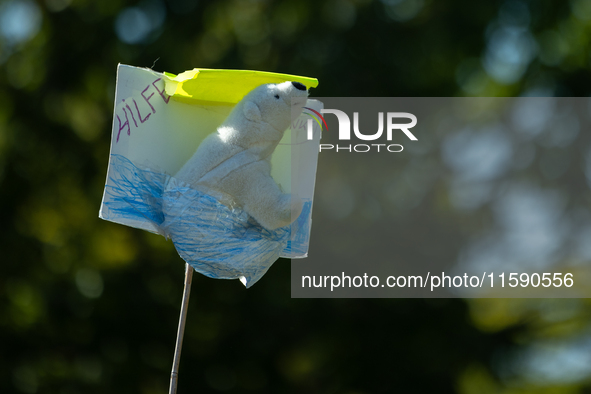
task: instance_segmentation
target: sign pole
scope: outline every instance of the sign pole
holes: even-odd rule
[[[178,373],[185,325],[188,307],[190,293],[193,273],[193,268],[188,264],[185,265],[185,274],[184,291],[182,300],[181,311],[179,322],[172,370],[170,383],[169,394],[176,394],[178,379]]]

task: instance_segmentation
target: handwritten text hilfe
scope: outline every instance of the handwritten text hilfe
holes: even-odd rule
[[[156,110],[149,100],[155,95],[156,91],[167,105],[171,97],[166,95],[164,89],[160,90],[156,84],[163,78],[158,78],[146,87],[141,93],[141,95],[151,109],[144,117],[141,113],[135,98],[132,97],[131,100],[135,108],[135,112],[141,124],[147,121],[151,115],[156,113]],[[124,106],[121,107],[125,121],[122,123],[121,117],[116,113],[115,115],[118,122],[119,126],[116,142],[119,143],[120,134],[122,130],[127,129],[127,135],[130,135],[131,131],[131,127],[129,117],[130,116],[136,128],[139,126],[133,111],[129,104],[130,98],[127,99],[123,99]],[[150,95],[146,95],[148,91],[151,91]],[[152,86],[155,91],[151,90]]]

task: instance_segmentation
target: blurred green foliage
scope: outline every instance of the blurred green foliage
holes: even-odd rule
[[[510,96],[532,91],[541,95],[588,96],[591,92],[590,62],[591,2],[587,0],[487,1],[379,0],[221,0],[217,1],[145,0],[138,2],[119,0],[6,0],[0,3],[0,195],[2,232],[0,246],[0,393],[167,393],[185,267],[170,243],[158,236],[97,219],[106,174],[117,62],[177,73],[194,67],[256,69],[317,77],[321,82],[314,96]],[[257,285],[247,292],[240,283],[195,276],[181,366],[179,392],[380,393],[591,393],[591,378],[586,374],[552,380],[530,374],[520,363],[520,355],[536,346],[556,347],[561,341],[588,335],[591,325],[588,300],[291,300],[289,292],[289,261],[279,261]]]

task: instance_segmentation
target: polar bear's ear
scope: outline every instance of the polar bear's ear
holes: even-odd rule
[[[243,108],[244,114],[244,116],[249,120],[254,122],[258,122],[261,121],[261,115],[259,107],[253,102],[251,101],[246,101]]]

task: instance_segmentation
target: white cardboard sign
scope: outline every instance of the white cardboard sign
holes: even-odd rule
[[[176,204],[189,204],[191,199],[190,194],[186,194],[176,202],[174,196],[166,195],[165,190],[174,181],[172,177],[194,153],[201,142],[222,123],[234,106],[227,103],[203,102],[192,104],[177,100],[166,93],[165,83],[169,77],[153,70],[119,65],[118,70],[110,158],[106,184],[99,215],[103,219],[171,237],[183,259],[201,259],[199,249],[205,250],[203,242],[209,242],[214,249],[230,243],[225,239],[200,240],[197,245],[182,245],[174,240],[174,231],[167,231],[166,207]],[[307,256],[309,242],[313,196],[320,135],[319,127],[315,125],[314,138],[308,141],[307,130],[297,125],[305,125],[308,115],[302,114],[285,133],[284,137],[272,156],[272,176],[285,192],[296,192],[304,201],[304,212],[280,239],[286,243],[276,257],[298,258]],[[260,278],[272,263],[265,262],[262,267],[233,267],[205,273],[200,264],[186,261],[200,272],[212,277],[226,278],[243,277],[250,285]],[[217,216],[197,215],[196,232],[205,234],[209,224],[215,224],[219,230],[220,223],[210,223],[220,217],[218,211]],[[255,249],[247,247],[240,254],[241,264],[256,264],[260,258]],[[233,259],[222,254],[219,259],[205,252],[205,266],[211,265],[214,260],[228,261]],[[323,103],[309,99],[306,106],[320,111]],[[232,208],[244,225],[248,219],[238,210]],[[268,235],[263,230],[262,237],[272,237],[277,245],[277,234]],[[243,262],[252,251],[253,263]],[[223,236],[238,237],[229,233],[226,227]],[[190,252],[180,250],[185,247],[191,248]],[[202,236],[190,234],[191,239]],[[212,202],[219,209],[225,209]],[[187,231],[193,231],[190,225]]]

